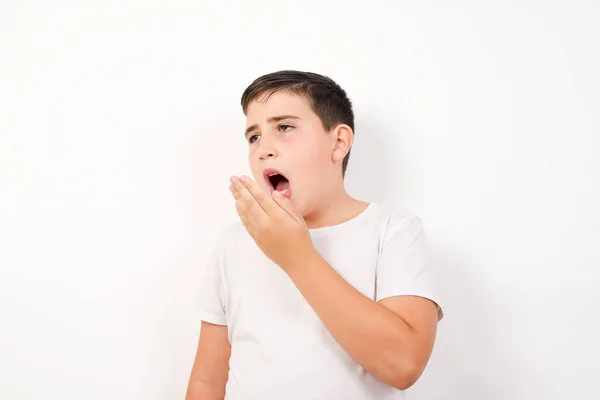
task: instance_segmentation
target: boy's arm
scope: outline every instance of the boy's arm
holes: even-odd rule
[[[431,354],[436,334],[438,318],[438,309],[435,303],[425,298],[414,296],[400,296],[392,297],[376,302],[365,296],[347,282],[316,253],[298,259],[297,267],[291,267],[286,271],[307,301],[336,340],[356,362],[376,377],[394,387],[403,390],[413,385],[423,372]]]
[[[321,257],[313,246],[310,234],[302,217],[289,200],[276,191],[269,195],[260,190],[254,181],[246,177],[232,177],[230,189],[236,201],[236,208],[242,222],[263,253],[282,268],[289,276],[332,335],[351,357],[366,370],[382,381],[401,390],[412,386],[421,375],[432,352],[439,317],[437,304],[426,298],[414,295],[393,295],[389,289],[378,303],[364,295],[347,282]],[[391,254],[406,259],[407,254],[394,252]],[[402,260],[388,260],[389,265],[399,264]],[[410,240],[403,245],[411,249]],[[385,280],[380,282],[385,287]]]
[[[231,347],[228,338],[228,331],[227,326],[211,324],[203,321],[201,325],[201,332],[196,355],[192,369],[185,400],[223,400],[225,395],[225,389],[228,376]]]

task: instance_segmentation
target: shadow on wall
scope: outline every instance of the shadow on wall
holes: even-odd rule
[[[506,354],[511,351],[507,339],[502,332],[494,332],[488,321],[493,318],[494,307],[486,302],[487,297],[483,284],[484,278],[478,275],[476,266],[469,262],[468,255],[460,253],[458,249],[449,250],[441,244],[430,243],[430,260],[440,286],[445,316],[439,326],[435,347],[429,365],[419,381],[408,391],[410,400],[446,399],[451,400],[495,400],[515,398],[511,390],[511,384],[506,380],[506,376],[514,376],[517,381],[520,374],[518,365],[510,365],[511,372],[500,376],[488,372],[497,368],[490,366],[491,360],[498,360],[497,354]]]
[[[491,368],[489,360],[497,359],[494,354],[509,352],[508,344],[501,333],[495,332],[485,323],[494,317],[489,314],[495,310],[484,301],[488,298],[482,285],[485,278],[478,276],[476,267],[470,262],[467,254],[461,254],[461,249],[449,249],[441,243],[430,242],[430,260],[440,285],[445,316],[440,324],[435,347],[430,363],[421,378],[408,392],[409,400],[445,399],[450,400],[491,400],[511,398],[510,385],[498,377],[486,374]],[[403,155],[403,150],[389,145],[389,137],[398,136],[401,132],[390,132],[370,121],[357,121],[355,142],[351,154],[346,177],[346,185],[350,194],[362,200],[388,203],[401,201],[403,190],[397,169],[402,163],[397,159]],[[510,374],[518,380],[519,366],[514,365]],[[394,186],[383,183],[394,181]],[[393,143],[402,143],[401,137]]]
[[[385,202],[389,201],[393,192],[391,186],[382,183],[393,178],[388,175],[394,172],[394,150],[387,146],[385,138],[391,136],[394,132],[387,132],[380,126],[370,121],[356,120],[355,125],[356,133],[345,178],[347,190],[352,196],[364,201]]]

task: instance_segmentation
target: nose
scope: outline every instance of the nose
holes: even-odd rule
[[[260,138],[259,145],[259,152],[258,150],[259,159],[263,161],[271,158],[275,158],[279,156],[278,152],[271,142],[267,140],[264,140],[264,136]]]

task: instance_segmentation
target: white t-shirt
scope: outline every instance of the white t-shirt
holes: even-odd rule
[[[402,392],[378,380],[356,363],[334,339],[285,272],[262,253],[241,223],[228,228],[219,240],[206,268],[197,300],[201,319],[210,323],[227,325],[229,338],[232,348],[226,394],[227,400],[394,400],[405,399]],[[441,305],[427,263],[426,241],[420,219],[408,210],[371,203],[360,215],[342,224],[310,230],[313,243],[320,254],[343,278],[369,298],[378,301],[391,296],[412,295],[428,298]],[[443,314],[439,307],[439,318]]]

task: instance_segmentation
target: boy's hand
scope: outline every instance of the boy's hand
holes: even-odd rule
[[[230,189],[236,201],[236,208],[241,220],[250,234],[264,254],[286,271],[300,263],[303,258],[315,251],[308,229],[303,218],[296,210],[290,200],[286,198],[277,191],[270,195],[261,190],[257,184],[248,177],[243,176],[240,178],[232,176]]]

